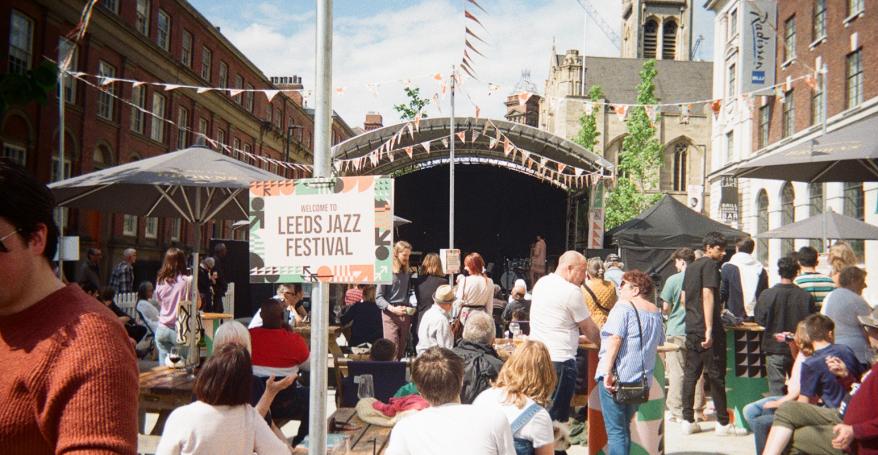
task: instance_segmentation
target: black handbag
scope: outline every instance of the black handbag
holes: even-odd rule
[[[642,356],[642,375],[639,381],[625,382],[618,381],[618,377],[616,365],[614,365],[614,373],[617,378],[616,391],[612,394],[615,401],[622,404],[639,404],[647,402],[649,397],[650,382],[645,370],[645,362]],[[639,313],[633,303],[631,303],[636,315],[638,324],[638,332],[640,343],[641,354],[643,354],[643,343],[641,322],[639,317]],[[619,359],[617,357],[617,364]]]

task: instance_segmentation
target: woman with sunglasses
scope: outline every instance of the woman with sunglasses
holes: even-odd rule
[[[649,276],[638,270],[630,270],[623,275],[620,287],[620,298],[610,312],[601,330],[601,345],[595,377],[598,384],[600,401],[608,439],[608,455],[629,455],[631,446],[630,422],[639,405],[619,402],[615,394],[621,383],[638,383],[645,378],[647,386],[651,385],[658,346],[664,342],[663,320],[661,310],[645,297],[653,295],[654,285]]]

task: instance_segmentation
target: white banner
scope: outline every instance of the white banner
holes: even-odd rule
[[[743,13],[744,26],[742,32],[741,43],[742,92],[746,93],[775,85],[775,57],[778,32],[775,32],[777,0],[749,0],[740,3]]]

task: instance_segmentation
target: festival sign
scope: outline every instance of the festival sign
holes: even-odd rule
[[[773,86],[775,79],[775,60],[777,33],[774,28],[776,23],[776,0],[751,0],[741,3],[742,15],[744,22],[742,29],[741,62],[743,70],[742,75],[742,92],[748,92]]]
[[[591,192],[590,207],[588,214],[588,234],[587,249],[599,249],[603,248],[604,238],[605,206],[605,184],[601,178],[592,188]]]
[[[360,176],[354,177],[301,179],[280,181],[255,182],[250,185],[250,283],[302,282],[363,283],[390,284],[392,279],[393,216],[392,204],[394,193],[393,179],[385,176]]]

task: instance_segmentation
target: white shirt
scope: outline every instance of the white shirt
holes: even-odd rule
[[[393,428],[385,454],[390,455],[449,455],[515,455],[510,425],[503,413],[495,407],[480,407],[455,403],[451,403],[425,409],[402,419]]]
[[[138,314],[137,322],[138,322],[149,327],[152,333],[155,334],[157,330],[158,326],[159,310],[153,303],[147,300],[139,300],[136,304],[136,310]]]
[[[450,324],[447,316],[444,310],[438,305],[434,303],[423,315],[418,327],[418,341],[416,349],[418,355],[430,348],[434,346],[441,346],[449,349],[453,348],[454,338],[450,328]]]
[[[197,401],[191,404],[176,409],[170,414],[156,452],[157,455],[174,454],[252,454],[289,455],[289,449],[271,430],[265,421],[249,404],[234,406],[214,406]]]
[[[546,409],[541,408],[519,431],[513,434],[514,438],[524,439],[532,441],[535,448],[539,448],[554,442],[554,432],[551,418]],[[510,425],[527,409],[535,402],[531,399],[526,397],[526,402],[522,408],[518,408],[514,404],[506,402],[506,394],[505,389],[492,387],[482,392],[473,402],[473,406],[486,406],[499,408],[505,415]]]
[[[552,362],[563,362],[575,358],[580,332],[578,323],[588,318],[590,314],[580,288],[564,279],[554,272],[539,279],[533,289],[530,316],[531,331],[529,337],[544,343],[548,349]]]

